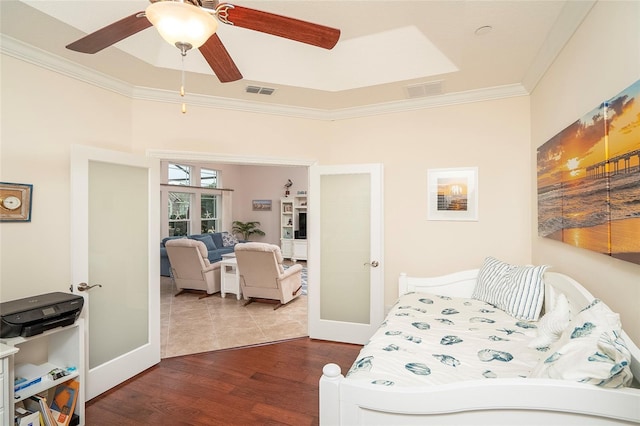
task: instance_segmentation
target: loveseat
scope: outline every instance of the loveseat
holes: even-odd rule
[[[172,239],[187,238],[202,241],[207,248],[208,254],[208,258],[211,263],[217,262],[221,260],[223,254],[232,253],[234,252],[234,247],[239,241],[232,235],[227,232],[221,232],[217,233],[213,233],[197,234],[185,236],[169,237],[164,238],[161,242],[160,251],[160,275],[165,276],[170,276],[170,263],[165,245],[165,242]]]

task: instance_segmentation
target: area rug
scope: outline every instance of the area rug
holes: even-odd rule
[[[307,268],[305,265],[302,270],[301,276],[302,288],[302,293],[303,295],[307,295]],[[289,268],[289,266],[287,265],[283,265],[285,270]]]

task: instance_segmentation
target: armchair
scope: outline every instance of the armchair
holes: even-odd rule
[[[190,290],[197,290],[206,292],[200,298],[207,297],[215,293],[220,291],[220,266],[219,262],[211,264],[207,256],[208,252],[205,244],[200,241],[186,238],[182,239],[169,240],[165,244],[167,252],[171,265],[171,270],[173,279],[179,291],[176,296]]]
[[[247,305],[257,300],[278,300],[274,310],[296,298],[301,294],[301,281],[302,265],[297,264],[285,270],[282,264],[283,259],[279,246],[265,243],[250,242],[237,244],[235,250],[241,289]]]

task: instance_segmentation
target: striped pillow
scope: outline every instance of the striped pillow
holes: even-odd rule
[[[472,298],[489,303],[504,311],[518,319],[534,321],[538,319],[543,305],[544,291],[543,275],[548,267],[547,265],[535,266],[517,266],[506,263],[492,257],[487,257],[479,272],[478,279]]]

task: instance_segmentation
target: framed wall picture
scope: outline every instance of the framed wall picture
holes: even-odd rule
[[[427,179],[427,196],[428,220],[467,221],[478,221],[478,171],[477,167],[461,168],[429,169]]]
[[[0,182],[0,221],[14,221],[31,222],[32,191],[33,187],[31,184],[24,184]]]
[[[253,200],[252,203],[252,209],[255,211],[271,211],[272,207],[272,200]]]

